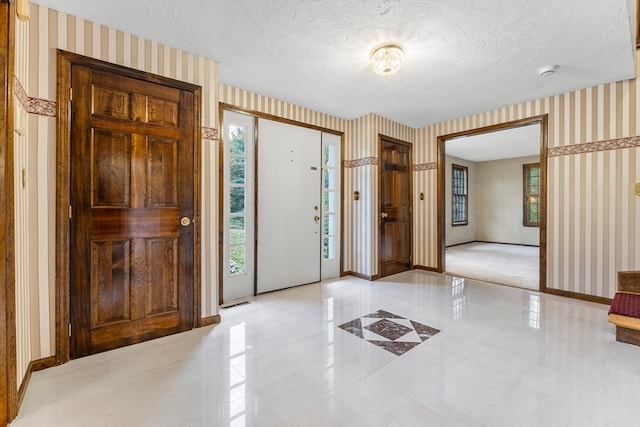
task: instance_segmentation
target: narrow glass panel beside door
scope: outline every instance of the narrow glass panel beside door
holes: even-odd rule
[[[338,277],[340,272],[340,170],[339,166],[341,161],[340,156],[340,148],[341,138],[336,135],[322,133],[322,166],[323,170],[322,179],[322,209],[323,227],[321,275],[322,279]]]
[[[253,171],[254,117],[245,114],[228,111],[224,111],[223,120],[223,147],[224,157],[223,161],[224,179],[224,230],[222,298],[223,302],[254,295],[254,282],[253,278],[254,266],[254,254]]]

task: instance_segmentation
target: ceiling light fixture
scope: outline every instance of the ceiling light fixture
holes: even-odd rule
[[[404,56],[404,50],[400,45],[387,43],[374,48],[371,52],[370,57],[373,69],[377,74],[384,75],[391,75],[396,73],[402,64]]]

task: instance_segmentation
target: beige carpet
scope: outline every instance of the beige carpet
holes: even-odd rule
[[[445,272],[452,275],[535,290],[539,290],[539,248],[535,247],[490,243],[475,242],[467,244],[455,246],[446,249],[445,258]]]

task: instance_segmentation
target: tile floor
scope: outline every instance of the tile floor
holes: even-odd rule
[[[607,323],[607,306],[507,287],[414,270],[372,283],[349,277],[263,295],[246,304],[221,311],[223,323],[81,359],[34,374],[19,416],[11,426],[226,426],[621,426],[640,425],[640,348],[615,342],[613,326]],[[408,329],[412,321],[430,329],[412,326],[420,342],[400,355],[367,341],[384,329],[396,331],[383,340],[402,340],[404,329],[388,324],[362,330],[379,320],[398,321]],[[363,337],[343,326],[380,310],[387,313],[360,324]]]

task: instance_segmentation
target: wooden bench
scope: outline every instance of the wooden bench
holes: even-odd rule
[[[640,346],[640,271],[622,271],[618,273],[618,288],[610,307],[608,321],[616,326],[616,341]]]

